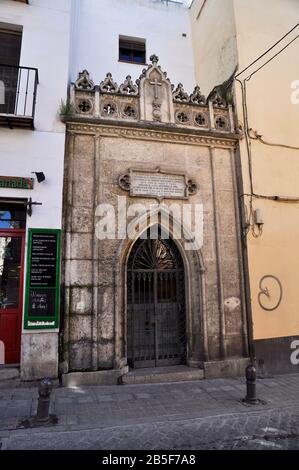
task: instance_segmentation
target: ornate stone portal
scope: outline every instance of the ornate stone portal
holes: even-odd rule
[[[197,86],[190,97],[180,83],[176,89],[158,64],[156,55],[135,84],[129,75],[119,86],[110,74],[96,86],[85,69],[70,91],[75,114],[65,118],[67,126],[67,149],[65,163],[64,202],[64,223],[63,300],[64,319],[61,337],[61,368],[66,382],[83,380],[115,383],[118,377],[127,371],[128,361],[132,367],[177,363],[202,368],[206,377],[242,373],[248,352],[247,330],[239,226],[239,212],[235,158],[235,150],[239,136],[234,124],[232,108],[224,103],[207,102]],[[188,207],[203,207],[203,245],[194,249],[186,249],[186,242],[195,239],[191,227],[183,224],[182,236],[176,237],[181,222],[171,205],[182,212]],[[139,245],[140,234],[147,234],[150,226],[156,227],[162,241],[141,245],[145,259],[141,270],[132,258]],[[135,236],[130,236],[122,224],[126,216],[129,223],[133,221],[138,229]],[[169,234],[172,241],[162,242],[166,219],[170,221]],[[106,237],[98,236],[106,216],[108,222]],[[156,218],[154,226],[149,218],[150,213]],[[111,210],[117,219],[111,224]],[[138,203],[139,216],[134,212]],[[149,259],[145,253],[152,253]]]

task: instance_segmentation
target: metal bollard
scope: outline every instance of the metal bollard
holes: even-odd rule
[[[43,378],[45,379],[42,379],[39,385],[39,394],[37,411],[36,420],[37,423],[45,423],[49,421],[50,420],[49,411],[50,401],[50,397],[52,390],[52,383],[51,379],[47,378]]]
[[[256,404],[260,403],[256,396],[256,370],[255,365],[251,364],[246,367],[245,373],[246,379],[246,396],[244,400],[244,402],[251,404]]]

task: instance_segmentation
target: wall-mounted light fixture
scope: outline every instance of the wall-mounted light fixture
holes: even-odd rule
[[[36,180],[37,178],[38,183],[40,183],[44,181],[45,181],[46,178],[44,173],[42,172],[31,172],[36,175]]]

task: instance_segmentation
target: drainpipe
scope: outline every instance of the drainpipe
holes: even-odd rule
[[[256,357],[255,356],[255,351],[253,331],[253,321],[251,301],[250,281],[249,274],[248,252],[247,245],[247,238],[243,236],[244,230],[246,226],[247,221],[246,220],[243,199],[241,198],[243,183],[240,152],[238,147],[236,151],[236,157],[237,185],[238,193],[239,205],[241,224],[241,230],[242,238],[241,242],[242,252],[242,260],[244,279],[245,298],[246,306],[247,331],[248,337],[248,348],[251,364],[255,364]]]

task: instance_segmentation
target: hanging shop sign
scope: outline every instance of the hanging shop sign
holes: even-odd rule
[[[28,234],[27,272],[26,283],[24,326],[25,329],[49,329],[58,328],[59,324],[60,286],[60,257],[61,231],[57,229],[29,229]]]
[[[9,176],[0,176],[0,188],[20,189],[31,190],[34,188],[34,179],[32,178],[28,178]]]

